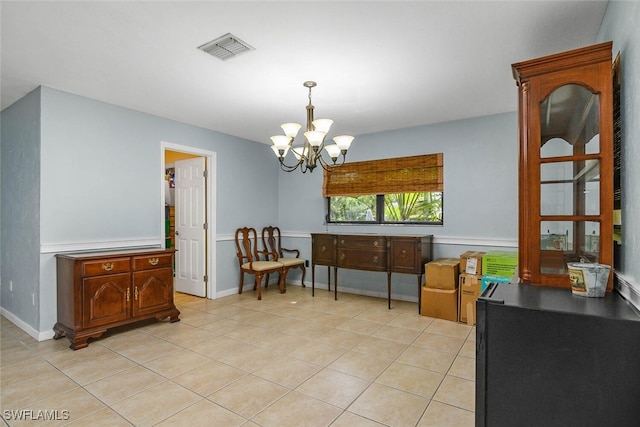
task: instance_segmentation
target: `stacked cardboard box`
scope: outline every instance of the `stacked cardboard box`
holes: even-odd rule
[[[460,274],[459,283],[459,322],[466,323],[469,325],[475,325],[476,313],[476,301],[482,291],[482,276],[464,273]]]
[[[425,316],[434,317],[449,320],[456,321],[458,317],[457,311],[458,299],[458,293],[459,259],[455,258],[441,258],[425,264],[425,283],[422,287],[421,304],[421,314]]]
[[[459,288],[458,311],[459,314],[458,321],[471,325],[475,325],[475,314],[476,300],[481,293],[482,265],[482,259],[486,252],[468,251],[460,255],[460,267]]]
[[[460,273],[469,274],[475,276],[482,276],[482,259],[486,252],[471,251],[467,251],[460,255]]]

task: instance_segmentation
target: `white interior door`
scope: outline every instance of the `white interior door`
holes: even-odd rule
[[[177,291],[199,296],[206,296],[205,268],[206,264],[206,208],[205,191],[206,187],[205,166],[205,160],[202,156],[197,158],[175,161],[175,224],[176,260],[175,287]]]

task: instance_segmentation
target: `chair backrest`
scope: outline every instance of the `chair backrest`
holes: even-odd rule
[[[246,227],[238,228],[235,233],[235,242],[237,250],[237,255],[240,265],[244,264],[246,262],[258,261],[259,257],[257,251],[257,233],[254,228]]]
[[[270,252],[278,254],[279,257],[283,257],[281,246],[281,233],[279,227],[267,226],[262,229],[262,242],[264,250]]]

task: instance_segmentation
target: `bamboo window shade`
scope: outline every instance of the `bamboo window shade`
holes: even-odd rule
[[[443,192],[443,153],[434,154],[346,163],[330,172],[324,171],[323,197],[344,196],[355,196],[373,194],[386,194],[416,192]]]

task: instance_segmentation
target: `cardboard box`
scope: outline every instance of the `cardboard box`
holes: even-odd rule
[[[459,322],[465,323],[469,325],[475,325],[476,321],[476,301],[479,295],[478,293],[469,291],[460,291],[458,313],[459,311]]]
[[[476,311],[476,301],[482,290],[482,276],[473,275],[471,274],[461,273],[459,281],[459,299],[458,304],[459,322],[466,323],[469,325],[475,325]]]
[[[518,257],[517,252],[497,251],[490,251],[483,256],[482,263],[482,274],[487,275],[508,277],[510,278],[515,274],[518,263]]]
[[[467,251],[460,255],[460,265],[459,269],[461,274],[463,273],[480,276],[482,275],[482,258],[485,254],[485,252],[471,251]]]
[[[454,321],[458,320],[458,314],[457,310],[458,306],[458,289],[453,289],[449,290],[443,289],[434,289],[423,285],[421,292],[421,315],[431,317]]]
[[[459,274],[459,287],[460,291],[464,290],[477,293],[479,295],[482,291],[482,276],[480,276],[464,273]]]
[[[441,258],[425,264],[425,278],[426,286],[430,288],[441,289],[457,289],[459,272],[459,258]]]

